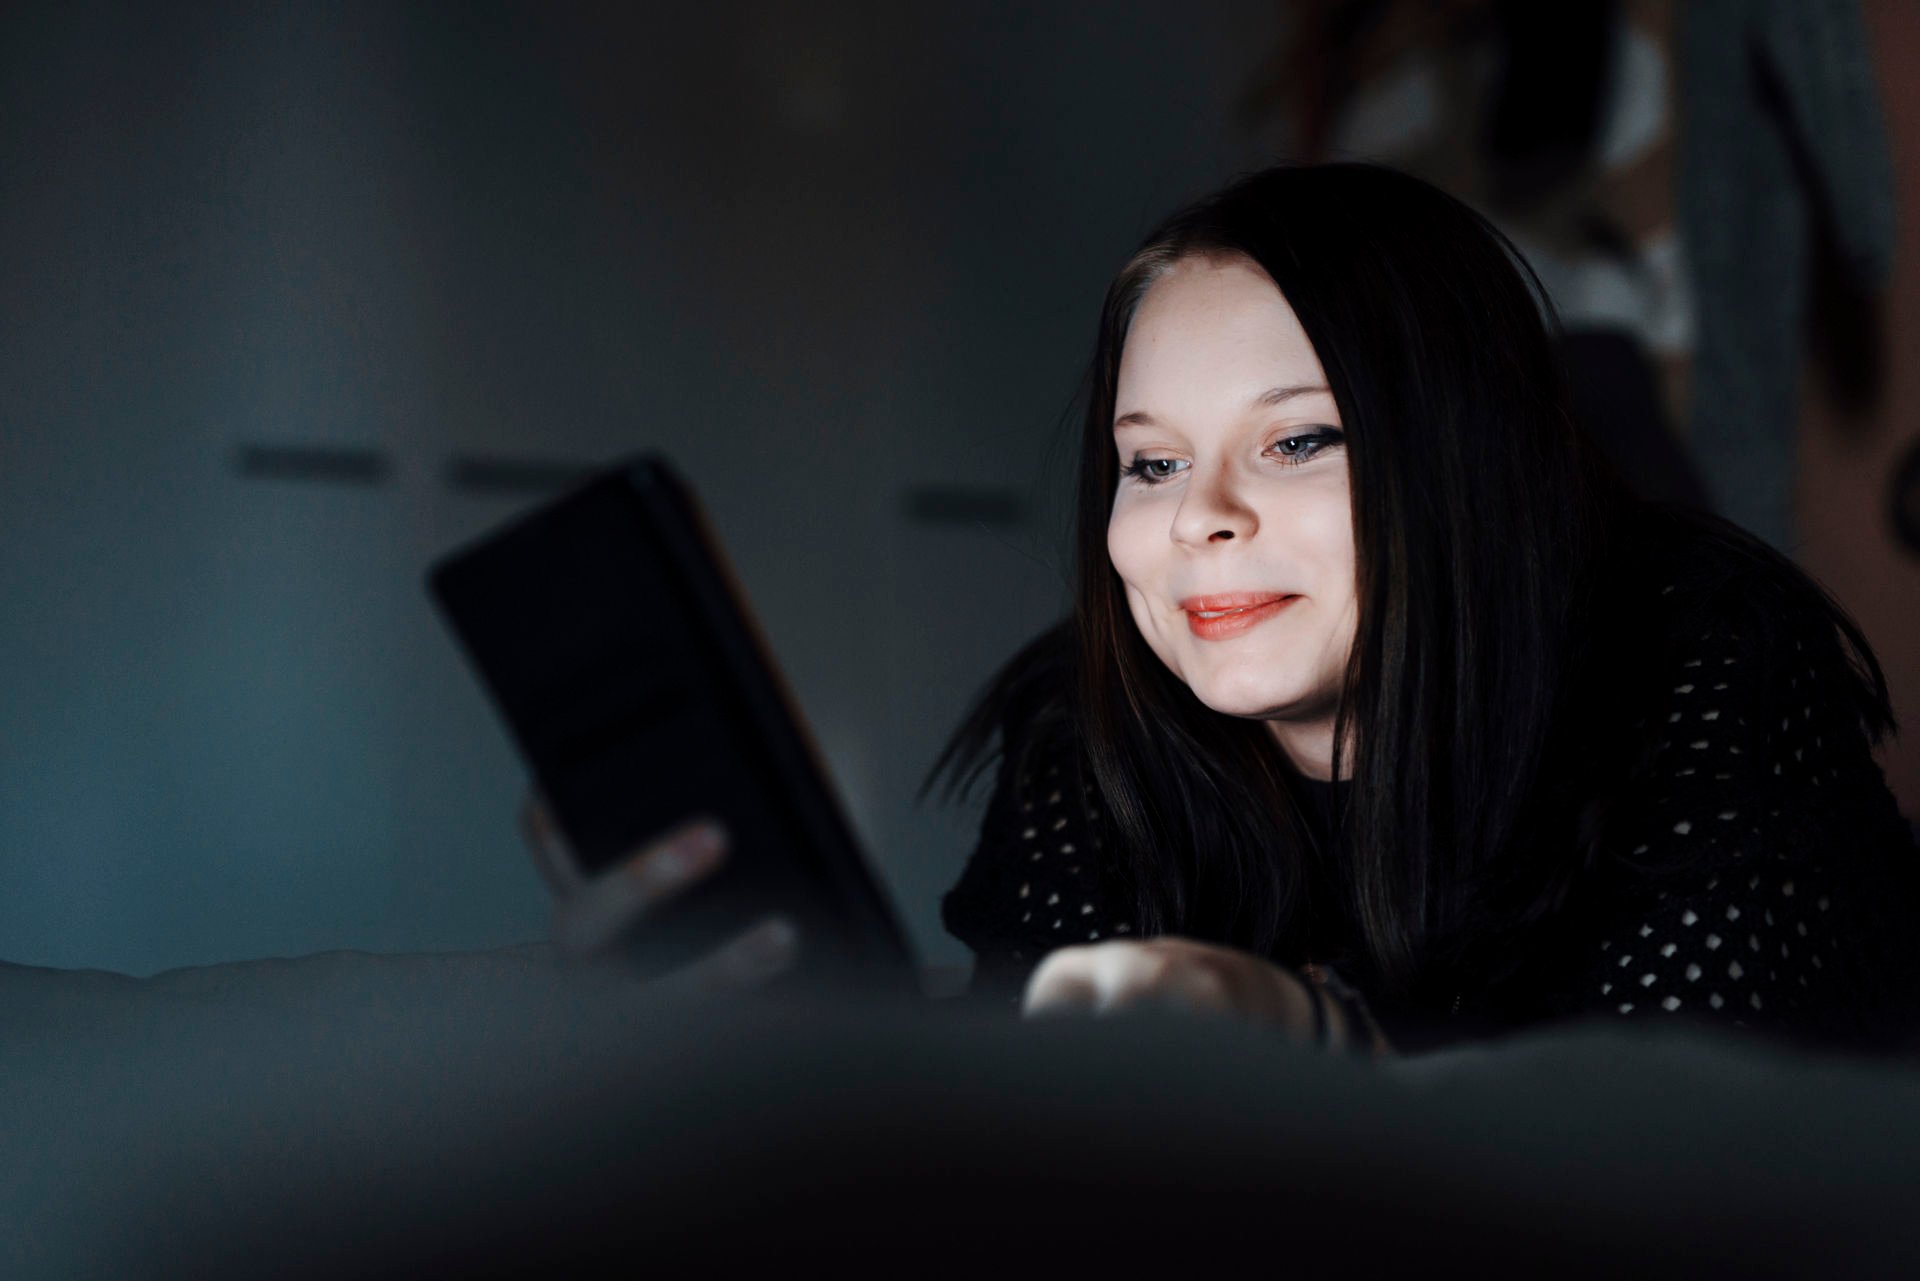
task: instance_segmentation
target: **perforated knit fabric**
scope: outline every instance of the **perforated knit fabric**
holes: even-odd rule
[[[1626,1016],[1685,1013],[1724,1019],[1737,1026],[1829,1023],[1857,1002],[1885,941],[1874,937],[1882,904],[1860,901],[1875,892],[1874,863],[1914,856],[1911,831],[1901,819],[1863,737],[1827,689],[1838,654],[1811,636],[1774,637],[1781,657],[1772,661],[1734,623],[1685,636],[1690,655],[1671,668],[1665,719],[1642,727],[1651,741],[1643,797],[1615,838],[1628,844],[1622,864],[1701,862],[1696,871],[1635,884],[1630,872],[1613,877],[1617,902],[1598,914],[1587,964],[1568,983],[1560,1005]]]
[[[1900,946],[1892,933],[1920,925],[1911,872],[1920,855],[1843,694],[1844,658],[1825,620],[1780,616],[1755,600],[1736,597],[1668,611],[1653,714],[1636,721],[1640,760],[1617,803],[1609,838],[1617,855],[1561,925],[1548,972],[1532,976],[1549,1015],[1644,1019],[1691,1017],[1739,1027],[1849,1034],[1874,978]],[[976,850],[942,907],[946,926],[977,953],[976,990],[1016,1004],[1025,977],[1055,947],[1129,935],[1135,928],[1131,905],[1108,870],[1102,810],[1068,733],[1058,733],[1017,773],[1005,755]]]

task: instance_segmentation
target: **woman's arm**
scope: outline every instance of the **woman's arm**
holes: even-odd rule
[[[1028,727],[1023,718],[1013,718],[1003,729],[1003,750],[978,840],[958,881],[942,900],[942,919],[949,933],[967,944],[977,957],[971,992],[1017,1008],[1029,976],[1047,955],[1062,947],[1130,935],[1132,914],[1100,867],[1104,844],[1099,810],[1073,759],[1071,738],[1059,732],[1042,733],[1031,752],[1022,752]]]

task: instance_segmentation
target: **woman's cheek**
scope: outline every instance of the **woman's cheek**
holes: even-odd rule
[[[1138,495],[1124,495],[1118,498],[1109,519],[1107,541],[1109,557],[1129,583],[1145,586],[1169,553],[1170,514],[1168,506]]]
[[[1110,560],[1123,581],[1131,582],[1130,559],[1128,544],[1129,521],[1124,508],[1124,500],[1116,500],[1115,510],[1110,516],[1107,534],[1107,548]]]
[[[1134,531],[1130,526],[1136,524],[1117,514],[1109,523],[1107,546],[1110,561],[1127,594],[1130,606],[1135,612],[1136,622],[1145,579],[1144,572],[1146,568],[1137,552],[1137,537],[1133,537]]]

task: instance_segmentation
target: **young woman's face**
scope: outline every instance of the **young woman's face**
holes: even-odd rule
[[[1333,720],[1356,625],[1355,570],[1346,451],[1338,412],[1314,350],[1287,302],[1267,274],[1245,258],[1183,258],[1148,289],[1129,328],[1118,373],[1114,435],[1121,468],[1108,530],[1108,550],[1140,632],[1161,661],[1215,712],[1265,721],[1296,767],[1313,777],[1329,777]],[[1262,601],[1273,602],[1211,621],[1200,614]]]

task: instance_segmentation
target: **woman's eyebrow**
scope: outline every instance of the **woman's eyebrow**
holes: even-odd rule
[[[1303,395],[1330,392],[1325,384],[1299,384],[1273,387],[1255,397],[1250,403],[1249,408],[1263,408],[1276,406]],[[1144,411],[1136,411],[1119,416],[1114,423],[1114,430],[1133,425],[1151,426],[1156,425],[1155,420]]]
[[[1273,387],[1255,398],[1253,407],[1269,407],[1280,404],[1299,396],[1308,394],[1329,392],[1329,388],[1322,384],[1302,384]]]

